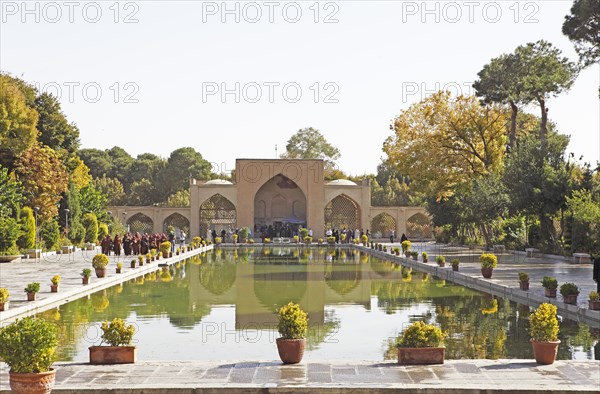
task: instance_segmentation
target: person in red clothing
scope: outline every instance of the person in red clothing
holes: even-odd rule
[[[114,239],[113,242],[113,250],[116,256],[120,256],[122,243],[120,236],[117,234]]]

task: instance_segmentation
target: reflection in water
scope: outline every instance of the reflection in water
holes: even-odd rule
[[[395,339],[404,326],[417,319],[437,324],[448,333],[446,359],[477,358],[532,358],[528,332],[529,308],[443,281],[407,267],[351,250],[324,247],[314,248],[283,247],[223,249],[205,253],[172,266],[161,268],[125,283],[43,313],[43,317],[58,324],[60,331],[59,360],[87,361],[87,346],[99,343],[99,326],[101,321],[119,317],[137,325],[136,337],[141,360],[190,359],[216,360],[230,358],[233,353],[250,360],[269,360],[278,358],[273,342],[276,337],[276,309],[289,301],[297,302],[309,314],[306,360],[338,359],[371,360],[392,359],[396,358]],[[562,321],[558,359],[599,357],[598,331],[571,321]]]

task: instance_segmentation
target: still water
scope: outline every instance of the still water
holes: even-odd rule
[[[277,319],[275,309],[290,301],[298,302],[309,315],[309,330],[304,360],[388,360],[397,357],[393,342],[405,325],[419,319],[437,324],[449,334],[446,344],[446,359],[475,358],[532,358],[528,334],[529,308],[432,277],[406,267],[350,250],[327,248],[239,248],[235,250],[215,250],[82,299],[71,302],[40,315],[60,325],[59,361],[88,361],[88,346],[100,343],[100,323],[118,316],[135,325],[137,330],[134,340],[140,360],[247,360],[258,361],[279,359],[275,345]],[[559,359],[593,359],[600,354],[599,333],[582,324],[564,320],[561,324]]]

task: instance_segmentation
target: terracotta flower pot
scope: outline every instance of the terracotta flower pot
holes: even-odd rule
[[[555,298],[557,294],[557,289],[552,289],[544,288],[544,292],[545,296],[551,298]]]
[[[82,277],[82,284],[85,285],[89,284],[89,282],[90,278],[88,277]]]
[[[59,285],[50,285],[51,291],[51,293],[57,293],[59,290]]]
[[[556,341],[548,342],[539,342],[531,340],[533,350],[533,354],[535,359],[538,364],[544,365],[548,365],[553,364],[557,354],[558,347],[561,342],[560,340]]]
[[[9,308],[9,302],[11,301],[7,301],[3,303],[0,303],[0,311],[7,311]]]
[[[435,348],[431,347],[417,348],[406,348],[398,347],[398,363],[402,365],[421,365],[442,364],[444,363],[445,349],[444,347],[439,347]]]
[[[573,304],[573,305],[577,304],[577,300],[578,296],[577,294],[572,294],[574,295],[567,295],[563,296],[563,301],[567,304]]]
[[[457,265],[452,265],[452,270],[455,271],[459,271],[459,266]]]
[[[492,277],[493,269],[494,268],[481,268],[481,272],[483,277],[488,279]]]
[[[137,348],[134,346],[91,346],[89,348],[90,364],[120,364],[135,363],[137,359]]]
[[[36,293],[27,293],[27,301],[35,301],[36,297]]]
[[[117,267],[114,269],[116,270],[116,274],[120,274],[121,272],[121,268]]]
[[[134,262],[130,262],[130,268],[135,268],[136,267],[136,263]]]
[[[276,340],[278,351],[281,361],[285,364],[295,364],[301,362],[303,356],[305,345],[306,339],[287,339],[277,338]]]
[[[97,278],[104,278],[106,275],[106,268],[96,268],[95,271]]]
[[[51,369],[50,371],[39,373],[15,373],[9,372],[10,385],[12,393],[17,394],[49,394],[52,390],[54,386],[56,373],[56,369]]]
[[[596,300],[592,301],[593,300],[588,300],[589,308],[591,310],[600,310],[600,300]],[[1,308],[0,310],[2,310]]]
[[[528,281],[526,282],[519,282],[520,290],[524,290],[525,291],[529,290],[529,283]]]
[[[440,267],[445,267],[445,262],[439,262],[436,264]]]

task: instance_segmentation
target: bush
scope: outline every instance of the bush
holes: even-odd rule
[[[436,259],[436,263],[440,264],[445,263],[446,260],[444,256],[437,256]]]
[[[580,292],[578,287],[573,283],[564,283],[560,288],[560,293],[562,296],[575,295],[579,295]]]
[[[108,225],[104,223],[100,223],[98,226],[98,235],[97,240],[101,240],[109,233],[108,229]]]
[[[124,320],[119,318],[114,318],[112,322],[104,321],[101,326],[103,333],[101,336],[103,343],[106,342],[110,346],[128,346],[131,344],[133,337],[135,333],[135,329],[133,325],[126,325]]]
[[[303,238],[304,242],[311,243],[312,243],[313,238],[309,236],[307,236]]]
[[[85,235],[84,240],[88,243],[94,243],[98,240],[99,230],[98,221],[96,215],[93,213],[86,213],[83,218],[83,225],[85,229]]]
[[[83,242],[85,235],[85,229],[83,225],[78,221],[76,221],[69,227],[69,231],[68,236],[70,241],[75,245],[79,245]]]
[[[530,315],[530,336],[535,341],[541,342],[556,341],[558,340],[559,326],[558,320],[556,316],[557,311],[557,307],[551,304],[543,303]]]
[[[61,278],[60,275],[56,275],[51,278],[51,283],[56,286],[58,286],[60,282]]]
[[[27,293],[35,293],[39,292],[40,288],[40,283],[36,282],[32,282],[27,285],[24,290]]]
[[[405,252],[410,251],[411,247],[411,241],[407,240],[406,240],[401,243],[402,251]]]
[[[411,256],[413,259],[417,259],[418,257],[418,252],[414,251],[416,252],[411,252]]]
[[[16,249],[16,242],[19,235],[19,231],[17,223],[15,219],[8,217],[0,218],[0,254],[12,254],[18,252]]]
[[[81,273],[80,275],[85,278],[89,278],[91,275],[91,269],[87,268],[84,268]]]
[[[327,240],[330,244],[331,243],[335,242],[335,237],[333,236],[329,236],[328,238],[327,236]]]
[[[55,352],[58,345],[58,330],[56,326],[42,319],[28,318],[21,319],[12,324],[0,329],[0,358],[9,365],[12,373],[37,373],[49,371],[55,357]]]
[[[454,267],[459,266],[460,262],[460,260],[455,258],[451,260],[451,265]]]
[[[480,257],[481,268],[496,268],[497,266],[497,257],[495,254],[487,253],[483,253]]]
[[[202,241],[201,237],[197,236],[192,238],[192,243],[194,247],[199,247]]]
[[[299,305],[291,302],[277,310],[279,322],[277,327],[278,331],[283,339],[298,339],[305,338],[307,330],[307,321],[308,323],[307,313],[302,310]]]
[[[250,232],[248,227],[244,227],[240,229],[239,234],[242,240],[245,240],[249,238]]]
[[[5,288],[0,288],[0,303],[5,303],[8,299],[9,297],[9,293],[7,289]]]
[[[222,243],[222,238],[220,237],[215,237],[215,244],[217,244],[217,245]]]
[[[444,340],[446,335],[441,329],[431,324],[427,324],[421,321],[418,321],[413,323],[404,331],[397,344],[398,347],[409,348],[438,347],[442,346]]]
[[[529,282],[529,276],[528,274],[524,272],[520,272],[518,275],[520,283],[521,282]]]
[[[544,276],[541,283],[542,283],[543,287],[547,289],[553,290],[558,288],[558,283],[556,279],[552,277],[546,276]]]
[[[422,256],[423,260],[427,260],[428,258],[428,253],[426,252],[422,252]]]
[[[109,263],[109,259],[107,255],[101,253],[96,255],[95,255],[92,260],[92,264],[93,268],[98,269],[102,269],[106,267]]]
[[[28,207],[23,207],[21,210],[20,215],[21,233],[17,241],[18,247],[22,249],[29,249],[34,248],[36,239],[36,234],[35,217],[32,209]]]
[[[309,230],[306,228],[301,228],[300,227],[299,234],[302,239],[305,239],[309,234]]]
[[[172,244],[168,241],[164,241],[166,242],[162,242],[159,247],[160,250],[163,254],[168,253],[171,251]]]
[[[589,294],[589,300],[592,301],[596,301],[600,300],[600,293],[593,291],[592,290]],[[0,294],[2,290],[3,289],[0,289]]]
[[[44,241],[44,245],[47,250],[55,250],[59,245],[60,235],[60,231],[59,226],[57,221],[53,220],[44,223],[41,227],[41,236]]]
[[[362,243],[364,243],[368,242],[369,239],[367,235],[365,234],[363,234],[360,239]]]

